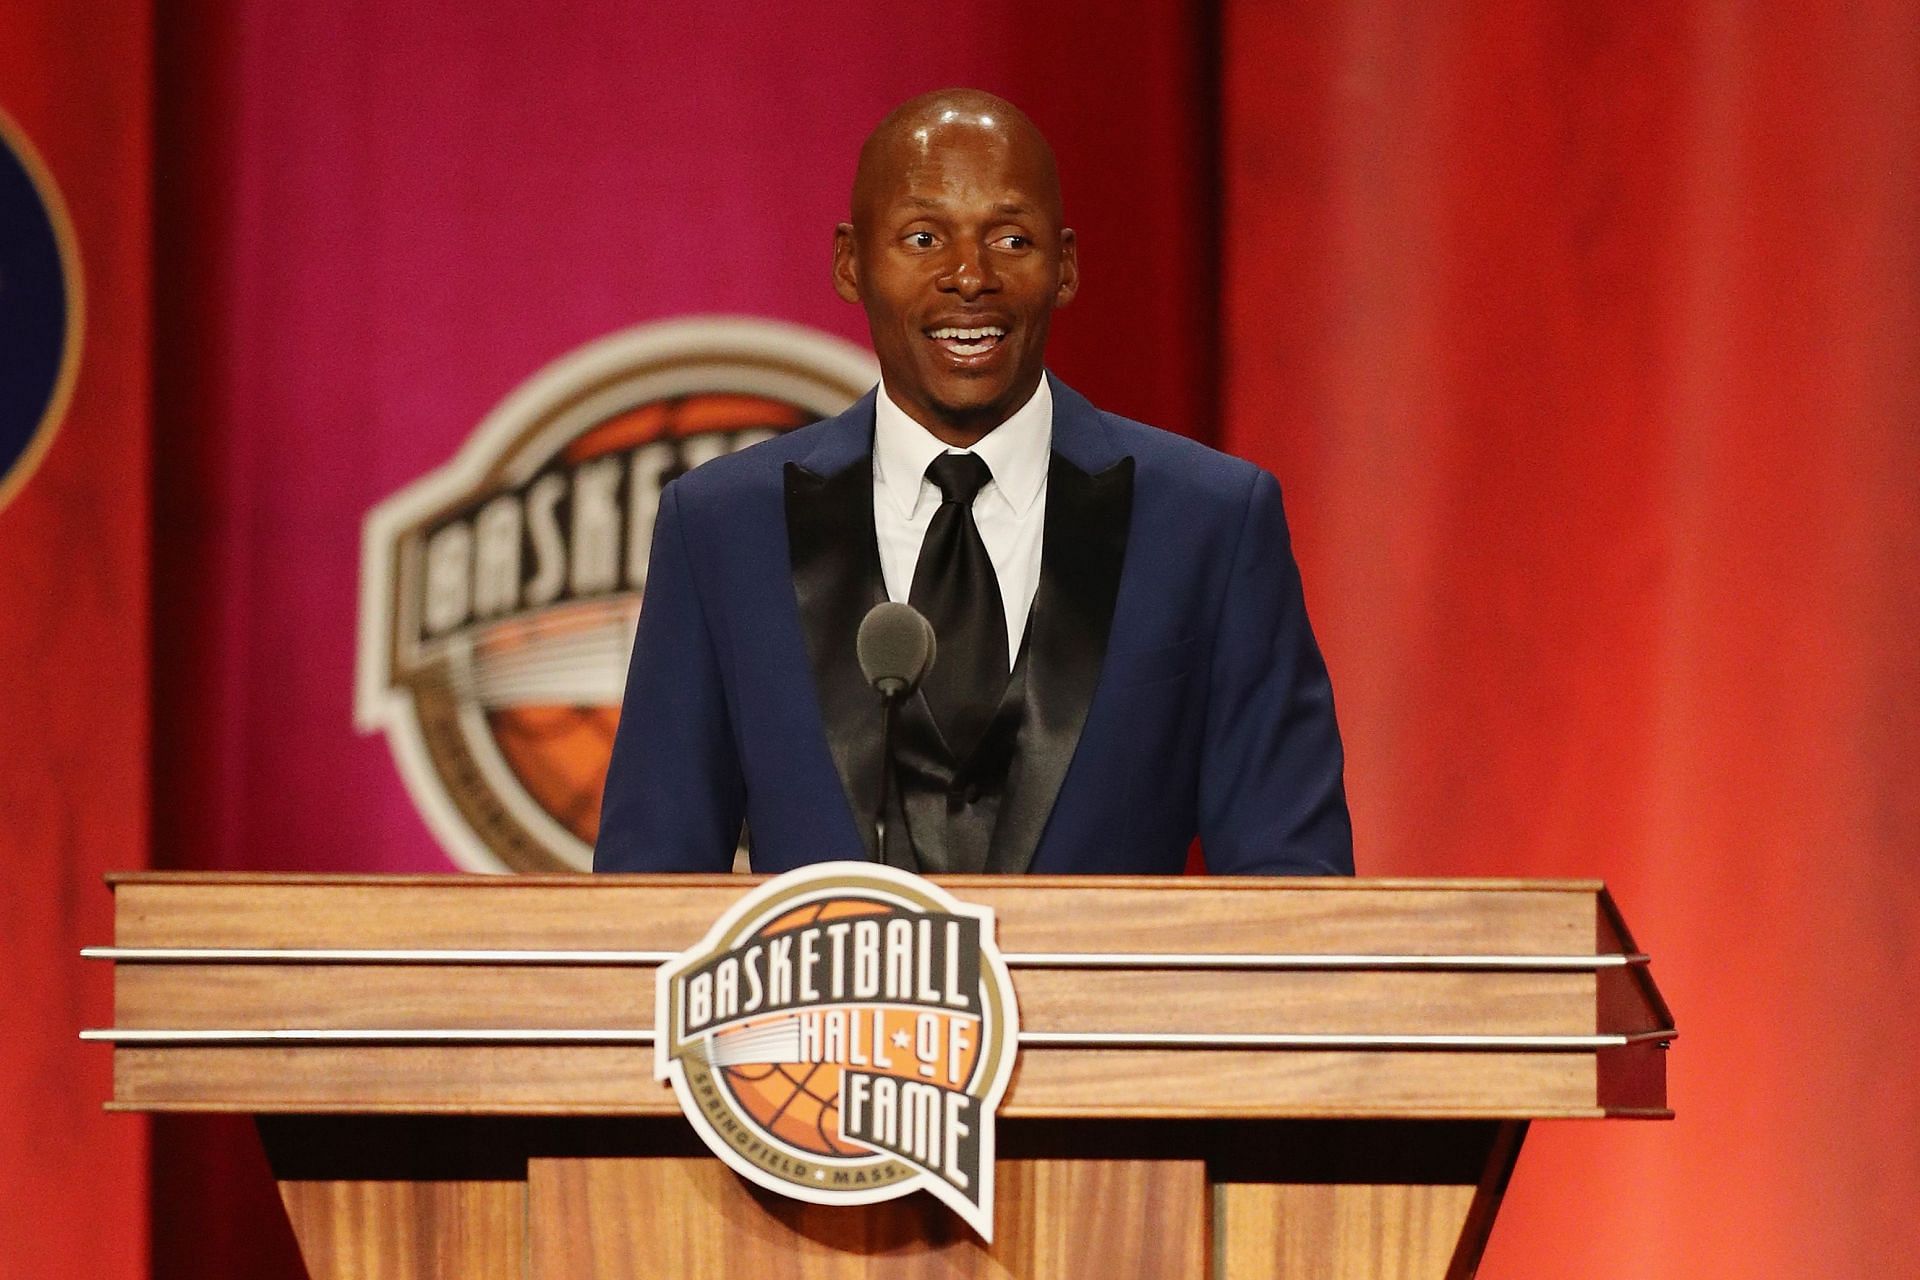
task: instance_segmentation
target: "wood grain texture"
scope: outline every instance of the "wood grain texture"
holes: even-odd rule
[[[1228,1184],[1217,1189],[1222,1202],[1217,1226],[1222,1235],[1220,1280],[1267,1280],[1271,1277],[1311,1277],[1315,1280],[1444,1280],[1475,1194],[1472,1186],[1292,1185]]]
[[[526,1237],[526,1185],[521,1181],[281,1181],[281,1196],[312,1280],[522,1280]]]
[[[1593,1053],[1349,1051],[1030,1049],[1022,1053],[1000,1113],[1007,1117],[1394,1116],[1595,1116],[1602,1113]],[[679,1108],[665,1085],[654,1080],[651,1047],[307,1047],[121,1048],[114,1053],[116,1102],[127,1107],[158,1110],[217,1109],[256,1113],[329,1111],[525,1114],[675,1114]],[[1653,1097],[1656,1081],[1622,1077],[1609,1105],[1624,1107],[1633,1096]]]
[[[1598,1114],[1593,1055],[1567,1052],[1235,1050],[1035,1050],[1022,1052],[1001,1114],[1025,1116],[1126,1114],[1144,1116],[1394,1116]]]
[[[1489,1149],[1476,1190],[1447,1274],[1448,1280],[1471,1280],[1478,1270],[1529,1126],[1526,1122],[1508,1122],[1500,1126]]]
[[[1523,1123],[1426,1130],[1398,1127],[1413,1152],[1404,1162],[1381,1152],[1337,1154],[1314,1173],[1268,1181],[1221,1181],[1215,1186],[1216,1280],[1264,1280],[1273,1276],[1342,1280],[1471,1280],[1478,1266],[1526,1129]]]
[[[122,1027],[227,1028],[559,1028],[646,1029],[653,1024],[655,970],[651,967],[480,965],[195,964],[120,965],[115,994],[116,1023]]]
[[[1595,883],[1019,878],[954,879],[953,888],[997,910],[1000,945],[1009,952],[1457,955],[1583,955],[1631,941]],[[753,881],[747,877],[292,876],[146,873],[116,880],[117,940],[120,946],[652,950],[686,947]],[[1002,1108],[1004,1116],[1546,1116],[1665,1113],[1665,1058],[1644,1050],[1381,1050],[1069,1048],[1026,1046]],[[1025,1032],[1567,1035],[1646,1031],[1666,1025],[1657,990],[1643,969],[1576,972],[1330,968],[1269,972],[1139,967],[1107,972],[1031,965],[1013,969]],[[653,1075],[651,1045],[370,1045],[130,1046],[115,1050],[115,1105],[126,1108],[523,1114],[672,1114],[677,1106]],[[124,1029],[649,1029],[655,970],[621,965],[193,963],[124,963],[116,967],[116,1013]]]
[[[317,1277],[526,1276],[539,1280],[639,1276],[955,1277],[1436,1276],[1465,1280],[1477,1264],[1526,1126],[1484,1121],[1010,1122],[1003,1133],[993,1245],[984,1246],[947,1210],[925,1195],[872,1206],[830,1209],[793,1202],[753,1187],[704,1152],[675,1118],[279,1117],[260,1124],[274,1169]],[[525,1218],[524,1252],[513,1234]]]
[[[1596,980],[1624,999],[1599,1021],[1616,1029],[1648,1030],[1651,1020],[1630,979],[1617,970],[1605,973],[1348,971],[1216,972],[1018,968],[1012,972],[1023,1028],[1029,1031],[1317,1032],[1359,1034],[1589,1035],[1596,1030]],[[192,963],[123,965],[118,971],[115,994],[116,1024],[124,1028],[556,1028],[647,1029],[653,1026],[655,970],[651,967]]]
[[[713,1158],[697,1154],[647,1045],[399,1044],[127,1045],[114,1051],[116,1105],[157,1110],[233,1110],[259,1113],[289,1212],[316,1276],[421,1277],[594,1276],[1196,1277],[1283,1274],[1385,1277],[1471,1275],[1517,1146],[1518,1119],[1664,1108],[1665,1067],[1658,1050],[1024,1048],[1004,1103],[994,1242],[987,1248],[927,1195],[861,1208],[808,1206],[754,1189]],[[967,886],[998,909],[1008,950],[1576,955],[1611,936],[1593,886],[1123,883],[1012,881]],[[662,949],[687,943],[744,888],[740,879],[143,877],[120,884],[121,944],[161,946]],[[1568,1035],[1647,1026],[1659,997],[1642,974],[1330,968],[1297,972],[1039,967],[1015,970],[1026,1030]],[[121,964],[116,1013],[126,1028],[299,1029],[648,1028],[655,972],[644,965],[197,963]]]
[[[1218,971],[1197,975],[1189,971],[1131,969],[1106,972],[1016,968],[1012,972],[1023,1028],[1032,1031],[1140,1031],[1374,1034],[1588,1035],[1594,1032],[1595,973],[1350,971],[1338,970],[1262,972]]]
[[[753,1187],[713,1159],[638,1159],[534,1160],[529,1165],[530,1280],[624,1280],[642,1277],[832,1280],[883,1275],[904,1280],[1083,1280],[1200,1280],[1208,1273],[1207,1185],[1202,1161],[1008,1160],[999,1163],[994,1242],[982,1243],[951,1212],[924,1194],[871,1206],[831,1208],[784,1200]]]
[[[1282,878],[953,877],[936,880],[966,899],[995,909],[1000,943],[1005,951],[1383,952],[1405,954],[1592,954],[1597,934],[1598,885],[1589,882],[1365,881]],[[149,873],[116,877],[117,940],[122,946],[419,947],[682,949],[694,943],[755,878],[700,876],[522,876],[341,877]]]

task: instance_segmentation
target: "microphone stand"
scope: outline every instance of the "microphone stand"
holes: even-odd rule
[[[887,822],[890,794],[890,785],[893,768],[893,737],[898,708],[905,687],[897,686],[882,693],[883,709],[883,746],[880,773],[879,797],[875,815],[876,848],[877,860],[883,863],[887,862]]]

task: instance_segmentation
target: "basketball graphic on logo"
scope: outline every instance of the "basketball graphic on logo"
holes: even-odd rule
[[[906,1082],[933,1080],[955,1086],[971,1079],[980,1048],[978,1009],[962,1014],[858,1001],[829,1001],[812,1005],[806,1014],[781,1014],[738,1022],[715,1033],[708,1058],[739,1108],[773,1137],[799,1151],[818,1156],[860,1156],[878,1153],[841,1135],[840,1115],[843,1074],[849,1068]],[[742,945],[779,943],[809,926],[851,919],[899,918],[888,905],[863,898],[826,899],[782,915],[748,936]],[[956,1034],[953,1018],[967,1024]]]
[[[645,326],[590,344],[540,372],[502,401],[451,464],[382,503],[368,518],[363,549],[361,649],[355,714],[364,730],[385,730],[414,801],[456,862],[475,870],[587,870],[599,822],[599,806],[644,592],[652,534],[664,486],[694,467],[842,410],[876,380],[872,357],[848,344],[792,326],[750,320],[700,319]]]
[[[774,1136],[796,1148],[819,1155],[852,1156],[872,1153],[858,1145],[840,1142],[836,1137],[839,1118],[839,1068],[825,1064],[799,1065],[762,1065],[726,1067],[721,1075],[742,1108]]]
[[[775,1018],[751,1023],[716,1038],[714,1061],[721,1065],[720,1076],[742,1108],[783,1141],[812,1154],[846,1156],[872,1154],[870,1150],[837,1137],[842,1063],[741,1062],[738,1058],[781,1044],[790,1019]],[[785,914],[764,927],[757,936],[772,937],[814,922],[884,914],[888,908],[869,899],[824,900]],[[917,1034],[916,1016],[902,1011],[881,1010],[878,1033],[870,1019],[865,1038],[878,1038],[899,1052],[899,1064],[873,1068],[903,1079],[918,1078],[920,1062],[907,1060],[906,1038]],[[976,1035],[952,1071],[964,1078],[971,1073],[978,1042]],[[949,1064],[936,1055],[930,1065],[933,1076],[945,1076]],[[859,1054],[872,1068],[872,1053]]]
[[[986,1235],[991,1229],[992,1114],[1010,1078],[1017,1020],[1013,989],[992,936],[993,914],[905,872],[881,864],[823,863],[782,875],[745,894],[697,945],[661,966],[656,979],[656,1075],[671,1081],[683,1108],[710,1147],[740,1173],[772,1189],[822,1203],[869,1203],[925,1187]]]

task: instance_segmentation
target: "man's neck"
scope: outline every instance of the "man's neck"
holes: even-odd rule
[[[1011,398],[1010,404],[995,405],[969,413],[943,414],[902,404],[889,393],[882,377],[879,391],[903,414],[947,446],[958,449],[970,449],[1009,420],[1032,400],[1038,389],[1039,381]],[[1045,375],[1043,371],[1040,381],[1044,381]]]
[[[1009,417],[966,447],[948,444],[882,393],[876,402],[874,448],[876,492],[885,492],[904,518],[910,516],[928,489],[924,474],[931,460],[951,448],[969,448],[985,460],[995,475],[995,490],[1017,511],[1025,511],[1045,485],[1052,432],[1053,403],[1048,384],[1042,380],[1031,397]]]

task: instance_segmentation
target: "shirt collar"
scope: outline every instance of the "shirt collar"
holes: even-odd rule
[[[982,496],[997,491],[1017,516],[1025,514],[1037,498],[1046,480],[1051,445],[1053,402],[1048,377],[1043,375],[1029,400],[970,449],[986,462],[994,477]],[[930,482],[923,483],[928,465],[949,448],[892,401],[882,379],[876,399],[874,453],[875,482],[903,518],[912,519]]]

